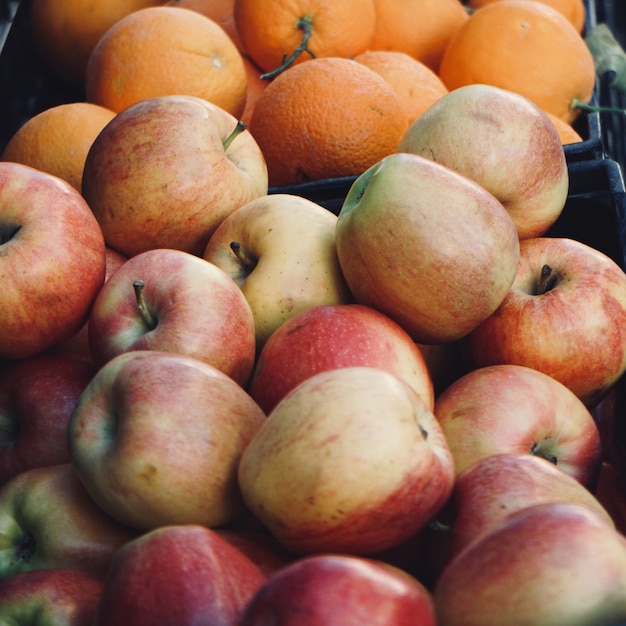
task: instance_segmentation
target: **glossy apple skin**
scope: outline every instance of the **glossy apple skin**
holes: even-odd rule
[[[265,414],[244,390],[229,377],[210,365],[192,357],[157,351],[132,351],[115,357],[101,368],[81,396],[70,420],[68,434],[71,459],[81,480],[95,502],[121,523],[143,531],[167,524],[198,523],[211,527],[230,523],[246,513],[237,481],[237,468],[243,451],[265,420]]]
[[[92,626],[103,589],[103,581],[78,570],[62,569],[47,569],[24,572],[0,582],[0,624],[19,624],[25,626]]]
[[[411,537],[439,511],[451,493],[454,477],[453,461],[437,420],[420,396],[401,378],[378,368],[348,367],[318,373],[299,384],[275,407],[243,453],[239,467],[239,482],[244,499],[249,509],[287,549],[298,555],[333,551],[359,555],[375,553],[399,544]]]
[[[434,405],[434,387],[426,361],[420,349],[402,327],[385,315],[370,307],[356,304],[339,304],[314,306],[294,316],[282,324],[272,335],[260,350],[248,388],[250,394],[268,414],[287,393],[305,379],[321,371],[350,366],[367,366],[378,367],[396,374],[408,382],[432,409]]]
[[[521,365],[494,365],[473,370],[458,379],[439,395],[435,404],[435,412],[454,458],[457,476],[481,459],[492,454],[509,452],[533,454],[549,459],[588,488],[593,488],[598,474],[602,452],[600,433],[592,415],[579,398],[566,387],[546,374]]]
[[[193,525],[173,525],[156,529],[141,536],[118,551],[107,576],[97,617],[93,626],[146,626],[156,624],[164,626],[193,626],[197,624],[210,624],[214,626],[236,626],[244,607],[266,578],[255,564],[215,532],[205,527]]]
[[[237,119],[220,107],[199,98],[183,95],[173,95],[146,99],[123,110],[104,128],[94,142],[87,156],[82,181],[82,192],[101,226],[108,245],[129,257],[153,248],[174,248],[201,256],[211,235],[217,226],[230,212],[254,198],[267,193],[267,169],[263,155],[251,134],[244,129],[225,150],[224,142],[237,126]]]
[[[183,251],[170,249],[154,249],[132,257],[116,270],[100,291],[94,303],[89,320],[89,342],[93,362],[100,366],[119,354],[135,350],[156,350],[188,355],[206,362],[228,375],[242,385],[247,383],[253,368],[256,354],[254,318],[251,309],[236,283],[221,269],[209,262]],[[143,294],[146,305],[156,325],[153,329],[146,323],[139,309],[133,285],[137,279],[144,282]]]
[[[546,459],[525,453],[502,453],[483,458],[457,477],[453,494],[448,504],[451,515],[450,557],[455,555],[477,538],[515,512],[532,505],[548,502],[572,502],[590,507],[603,516],[610,525],[614,525],[612,517],[595,496],[576,479]]]
[[[365,624],[372,626],[406,626],[418,624],[422,626],[436,626],[434,605],[430,592],[416,579],[399,569],[375,560],[346,555],[326,554],[302,558],[270,577],[256,593],[248,604],[238,626],[260,626],[270,624],[280,624],[284,626],[295,626],[305,624],[312,626],[358,626]]]
[[[30,468],[71,462],[67,440],[67,427],[75,404],[95,373],[95,369],[89,360],[62,354],[43,353],[11,362],[0,370],[0,486],[19,473]]]
[[[598,624],[614,624],[626,620],[626,539],[597,512],[583,505],[570,503],[543,503],[518,511],[457,555],[442,572],[434,591],[438,626],[466,626],[480,624],[497,624],[501,626],[563,626],[590,626]]]
[[[120,547],[137,535],[135,531],[120,524],[104,513],[91,499],[77,477],[70,463],[27,470],[10,480],[0,490],[0,581],[22,572],[41,569],[74,569],[102,579],[106,572],[113,555]]]
[[[474,180],[500,200],[511,216],[521,239],[543,235],[559,217],[565,205],[569,189],[569,171],[560,138],[546,113],[528,99],[514,92],[491,85],[475,84],[455,89],[437,101],[409,127],[398,147],[398,151],[417,154],[451,168]]]
[[[314,202],[299,196],[288,194],[270,194],[251,201],[233,212],[222,221],[210,238],[203,257],[224,270],[240,287],[252,309],[255,319],[257,344],[260,348],[279,325],[294,315],[312,306],[352,302],[353,298],[345,282],[337,257],[335,241],[336,215]],[[244,260],[231,249],[231,242],[237,242],[245,255]]]
[[[78,331],[87,319],[93,301],[105,279],[105,245],[102,231],[90,208],[78,191],[62,179],[21,164],[2,161],[0,165],[0,275],[3,281],[0,296],[0,359],[18,359],[32,356],[65,340]]]
[[[477,183],[438,163],[415,154],[399,153],[387,156],[356,179],[347,195],[338,216],[336,232],[337,252],[344,276],[356,302],[381,310],[397,322],[419,343],[442,343],[459,339],[471,331],[496,310],[512,285],[519,257],[519,240],[513,221],[500,202]]]
[[[626,275],[620,266],[604,253],[581,242],[566,238],[539,237],[521,241],[519,268],[511,289],[497,310],[464,340],[466,354],[474,367],[501,363],[514,363],[535,368],[555,378],[568,387],[590,407],[598,403],[626,370]],[[546,289],[538,289],[544,266],[551,268],[551,281]]]

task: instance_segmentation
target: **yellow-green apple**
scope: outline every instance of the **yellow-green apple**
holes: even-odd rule
[[[44,569],[74,569],[101,578],[106,574],[113,554],[127,542],[137,536],[137,532],[118,523],[97,506],[83,487],[70,463],[25,470],[0,487],[0,581],[9,578],[21,572]]]
[[[413,387],[431,409],[434,405],[434,389],[429,370],[422,352],[404,329],[386,315],[368,306],[356,304],[316,305],[295,315],[276,329],[258,353],[257,360],[248,388],[250,394],[267,415],[287,393],[305,379],[322,371],[352,366],[365,366],[378,367],[400,376]]]
[[[33,570],[21,573],[0,582],[0,624],[7,626],[11,625],[32,626],[93,626],[103,589],[103,580],[77,570],[57,569]]]
[[[565,205],[569,189],[569,172],[560,137],[548,115],[530,100],[512,91],[488,84],[472,84],[452,90],[434,103],[412,123],[399,144],[398,151],[417,154],[451,168],[474,180],[499,199],[511,216],[521,239],[543,235],[559,217]]]
[[[71,459],[81,480],[94,501],[112,517],[133,528],[148,530],[167,524],[199,523],[211,527],[224,525],[242,516],[245,512],[237,480],[237,467],[243,451],[265,419],[265,414],[239,384],[216,368],[193,357],[165,352],[146,350],[122,353],[101,367],[81,396],[70,419],[68,433]]]
[[[561,237],[536,237],[521,242],[519,266],[513,285],[497,310],[464,339],[464,348],[473,367],[502,363],[513,363],[532,367],[554,377],[570,389],[590,407],[594,407],[626,370],[626,275],[621,267],[605,253],[580,241]]]
[[[268,191],[267,168],[263,154],[251,134],[234,116],[213,103],[189,95],[174,95],[149,98],[121,110],[102,130],[87,153],[82,182],[82,193],[101,225],[107,244],[128,257],[153,248],[176,248],[201,256],[214,229],[233,210]]]
[[[338,263],[335,242],[335,229],[337,216],[315,202],[296,195],[278,193],[259,197],[235,210],[221,222],[209,240],[203,256],[224,270],[240,287],[254,313],[257,345],[261,346],[278,326],[297,313],[315,305],[347,303],[353,301]]]
[[[434,589],[434,596],[438,626],[496,625],[501,626],[593,626],[622,623],[626,618],[626,539],[598,512],[582,504],[555,502],[535,505],[516,512],[461,551],[443,570]]]
[[[356,366],[320,372],[303,381],[278,403],[244,451],[239,466],[239,482],[244,499],[250,510],[285,547],[298,555],[335,551],[358,555],[375,553],[401,543],[411,537],[435,516],[448,499],[454,480],[453,460],[438,422],[423,398],[404,379],[379,368]]]
[[[98,293],[89,318],[88,335],[92,358],[96,366],[101,366],[114,357],[125,352],[139,350],[155,350],[187,355],[205,361],[228,375],[241,385],[246,384],[254,366],[256,352],[254,318],[249,305],[236,283],[219,267],[199,257],[180,250],[160,248],[147,251],[130,258],[114,272]]]
[[[235,626],[248,601],[267,578],[251,560],[211,529],[195,525],[171,525],[152,530],[125,545],[116,554],[104,583],[104,588],[94,626],[117,626],[122,625],[147,626],[156,624],[178,626],[192,626],[202,624],[214,626]]]
[[[33,356],[11,362],[0,370],[0,485],[25,470],[30,468],[71,462],[67,441],[67,428],[75,404],[95,373],[95,369],[89,360],[61,353],[40,353]]]
[[[358,177],[351,187],[339,212],[336,230],[336,246],[343,274],[356,301],[384,312],[406,329],[415,341],[422,343],[442,343],[462,338],[495,311],[509,291],[515,277],[519,256],[519,239],[512,219],[500,202],[477,183],[451,169],[418,155],[399,153],[387,156]]]
[[[416,626],[433,626],[437,624],[433,599],[430,591],[419,581],[401,569],[373,559],[339,554],[321,554],[299,559],[268,578],[248,603],[239,622],[239,626],[264,626],[270,624],[280,624],[284,626],[301,626],[305,623],[329,626]]]
[[[597,478],[602,455],[600,434],[593,416],[579,398],[560,382],[542,372],[521,365],[503,364],[474,369],[455,381],[437,397],[434,410],[453,456],[457,475],[462,473],[481,459],[492,454],[511,452],[531,454],[545,458],[592,490]]]
[[[532,505],[548,502],[574,502],[593,508],[610,524],[614,524],[610,514],[595,496],[576,479],[546,459],[525,453],[502,453],[483,458],[457,477],[453,493],[447,507],[449,513],[450,533],[449,556],[454,556],[478,537],[517,511]]]
[[[31,356],[67,339],[80,329],[87,319],[92,303],[105,279],[105,245],[102,231],[87,203],[78,191],[61,179],[22,164],[3,161],[0,165],[0,275],[2,282],[0,293],[0,359],[18,359]]]

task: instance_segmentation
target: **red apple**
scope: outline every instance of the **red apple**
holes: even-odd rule
[[[461,626],[493,624],[500,626],[542,625],[547,626],[583,626],[616,624],[626,620],[626,539],[598,512],[584,505],[569,503],[543,503],[518,511],[492,530],[483,535],[461,552],[446,566],[438,580],[434,592],[438,626]]]
[[[413,387],[431,409],[434,405],[434,389],[429,370],[422,352],[405,330],[390,318],[371,307],[354,304],[339,304],[314,306],[293,316],[276,329],[261,349],[248,388],[250,394],[267,414],[287,393],[305,379],[321,371],[351,366],[370,366],[384,369],[401,377]]]
[[[509,452],[532,454],[546,458],[587,487],[593,488],[598,474],[602,451],[599,431],[592,415],[579,398],[561,383],[540,371],[519,365],[494,365],[473,370],[458,379],[439,395],[435,404],[435,414],[444,433],[454,459],[457,476],[486,456]]]
[[[78,570],[62,569],[47,569],[27,571],[0,582],[0,623],[5,625],[16,624],[24,626],[93,626],[103,587],[103,581]]]
[[[154,249],[137,255],[129,259],[115,271],[100,291],[94,303],[89,320],[89,342],[93,361],[100,366],[119,354],[134,350],[156,350],[188,355],[206,362],[221,370],[242,385],[247,383],[254,365],[256,351],[254,318],[247,301],[236,283],[222,270],[213,264],[196,256],[179,250],[167,249]]]
[[[266,194],[268,189],[267,167],[260,149],[251,134],[229,113],[216,105],[196,97],[185,95],[174,95],[150,98],[131,105],[116,115],[95,139],[87,156],[82,181],[82,192],[101,225],[107,244],[128,257],[155,248],[175,248],[201,257],[209,238],[219,223],[234,210],[252,199]]]
[[[156,529],[141,536],[120,549],[115,556],[106,579],[98,614],[93,626],[152,626],[156,624],[178,626],[193,626],[200,624],[215,626],[236,626],[246,604],[265,580],[265,576],[252,561],[215,532],[205,527],[193,525],[174,525]]]
[[[96,371],[90,361],[70,355],[51,353],[41,353],[36,355],[12,362],[0,370],[0,464],[0,485],[19,473],[30,468],[70,462],[67,434],[68,423],[75,405]]]
[[[496,311],[476,328],[464,341],[467,354],[472,364],[477,367],[499,363],[511,363],[528,366],[541,371],[560,381],[591,407],[598,403],[626,370],[626,274],[616,262],[604,253],[579,241],[566,238],[540,237],[521,241],[519,267],[512,287]]]
[[[71,459],[79,476],[93,500],[115,519],[134,528],[145,530],[168,524],[196,523],[216,527],[232,522],[246,513],[237,481],[237,469],[242,453],[265,420],[265,414],[245,391],[232,379],[211,365],[192,357],[165,352],[145,350],[128,352],[112,359],[99,370],[81,396],[70,420],[68,432]]]
[[[387,156],[358,177],[348,192],[338,216],[336,231],[336,242],[339,261],[347,283],[356,301],[384,312],[401,325],[415,341],[422,343],[443,343],[459,339],[474,329],[497,309],[513,283],[519,256],[519,240],[513,220],[500,202],[476,182],[436,162],[414,154],[398,153]]]
[[[108,569],[113,554],[124,544],[137,536],[136,532],[120,524],[108,516],[91,499],[78,479],[70,463],[26,470],[0,487],[0,581],[23,572],[42,569],[73,569],[102,578]]]
[[[299,555],[334,551],[352,554],[372,554],[402,543],[414,534],[436,515],[448,498],[454,482],[453,460],[437,420],[421,396],[404,380],[384,370],[370,367],[348,367],[320,372],[303,381],[279,402],[245,449],[239,467],[239,482],[244,499],[250,510],[287,549]]]
[[[0,275],[2,282],[0,293],[0,359],[18,359],[32,356],[69,338],[80,329],[88,317],[92,303],[105,279],[105,245],[102,231],[89,206],[77,190],[61,179],[22,164],[3,161],[0,165]]]
[[[437,626],[434,603],[430,593],[419,581],[400,569],[375,560],[353,556],[325,554],[300,559],[271,576],[249,601],[238,626],[265,626],[271,624],[280,624],[284,626],[320,625],[329,626],[415,626]]]

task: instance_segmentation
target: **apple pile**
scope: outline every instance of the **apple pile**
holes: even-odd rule
[[[187,95],[152,98],[125,109],[99,134],[86,160],[82,193],[50,175],[17,163],[0,163],[0,568],[0,623],[36,614],[69,626],[226,624],[244,626],[275,624],[477,626],[559,625],[600,626],[626,621],[626,528],[623,461],[612,440],[620,382],[626,369],[626,273],[610,256],[577,240],[549,235],[566,204],[570,176],[557,132],[541,110],[514,93],[478,84],[446,95],[412,125],[399,148],[356,178],[337,215],[296,193],[269,193],[264,157],[246,128],[220,108]]]

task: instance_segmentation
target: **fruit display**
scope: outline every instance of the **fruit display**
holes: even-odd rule
[[[607,82],[619,87],[620,73],[607,74],[588,42],[608,12],[598,0],[225,0],[91,0],[16,0],[0,6],[0,377],[0,623],[53,623],[59,626],[167,625],[293,626],[620,626],[626,618],[626,190]]]

